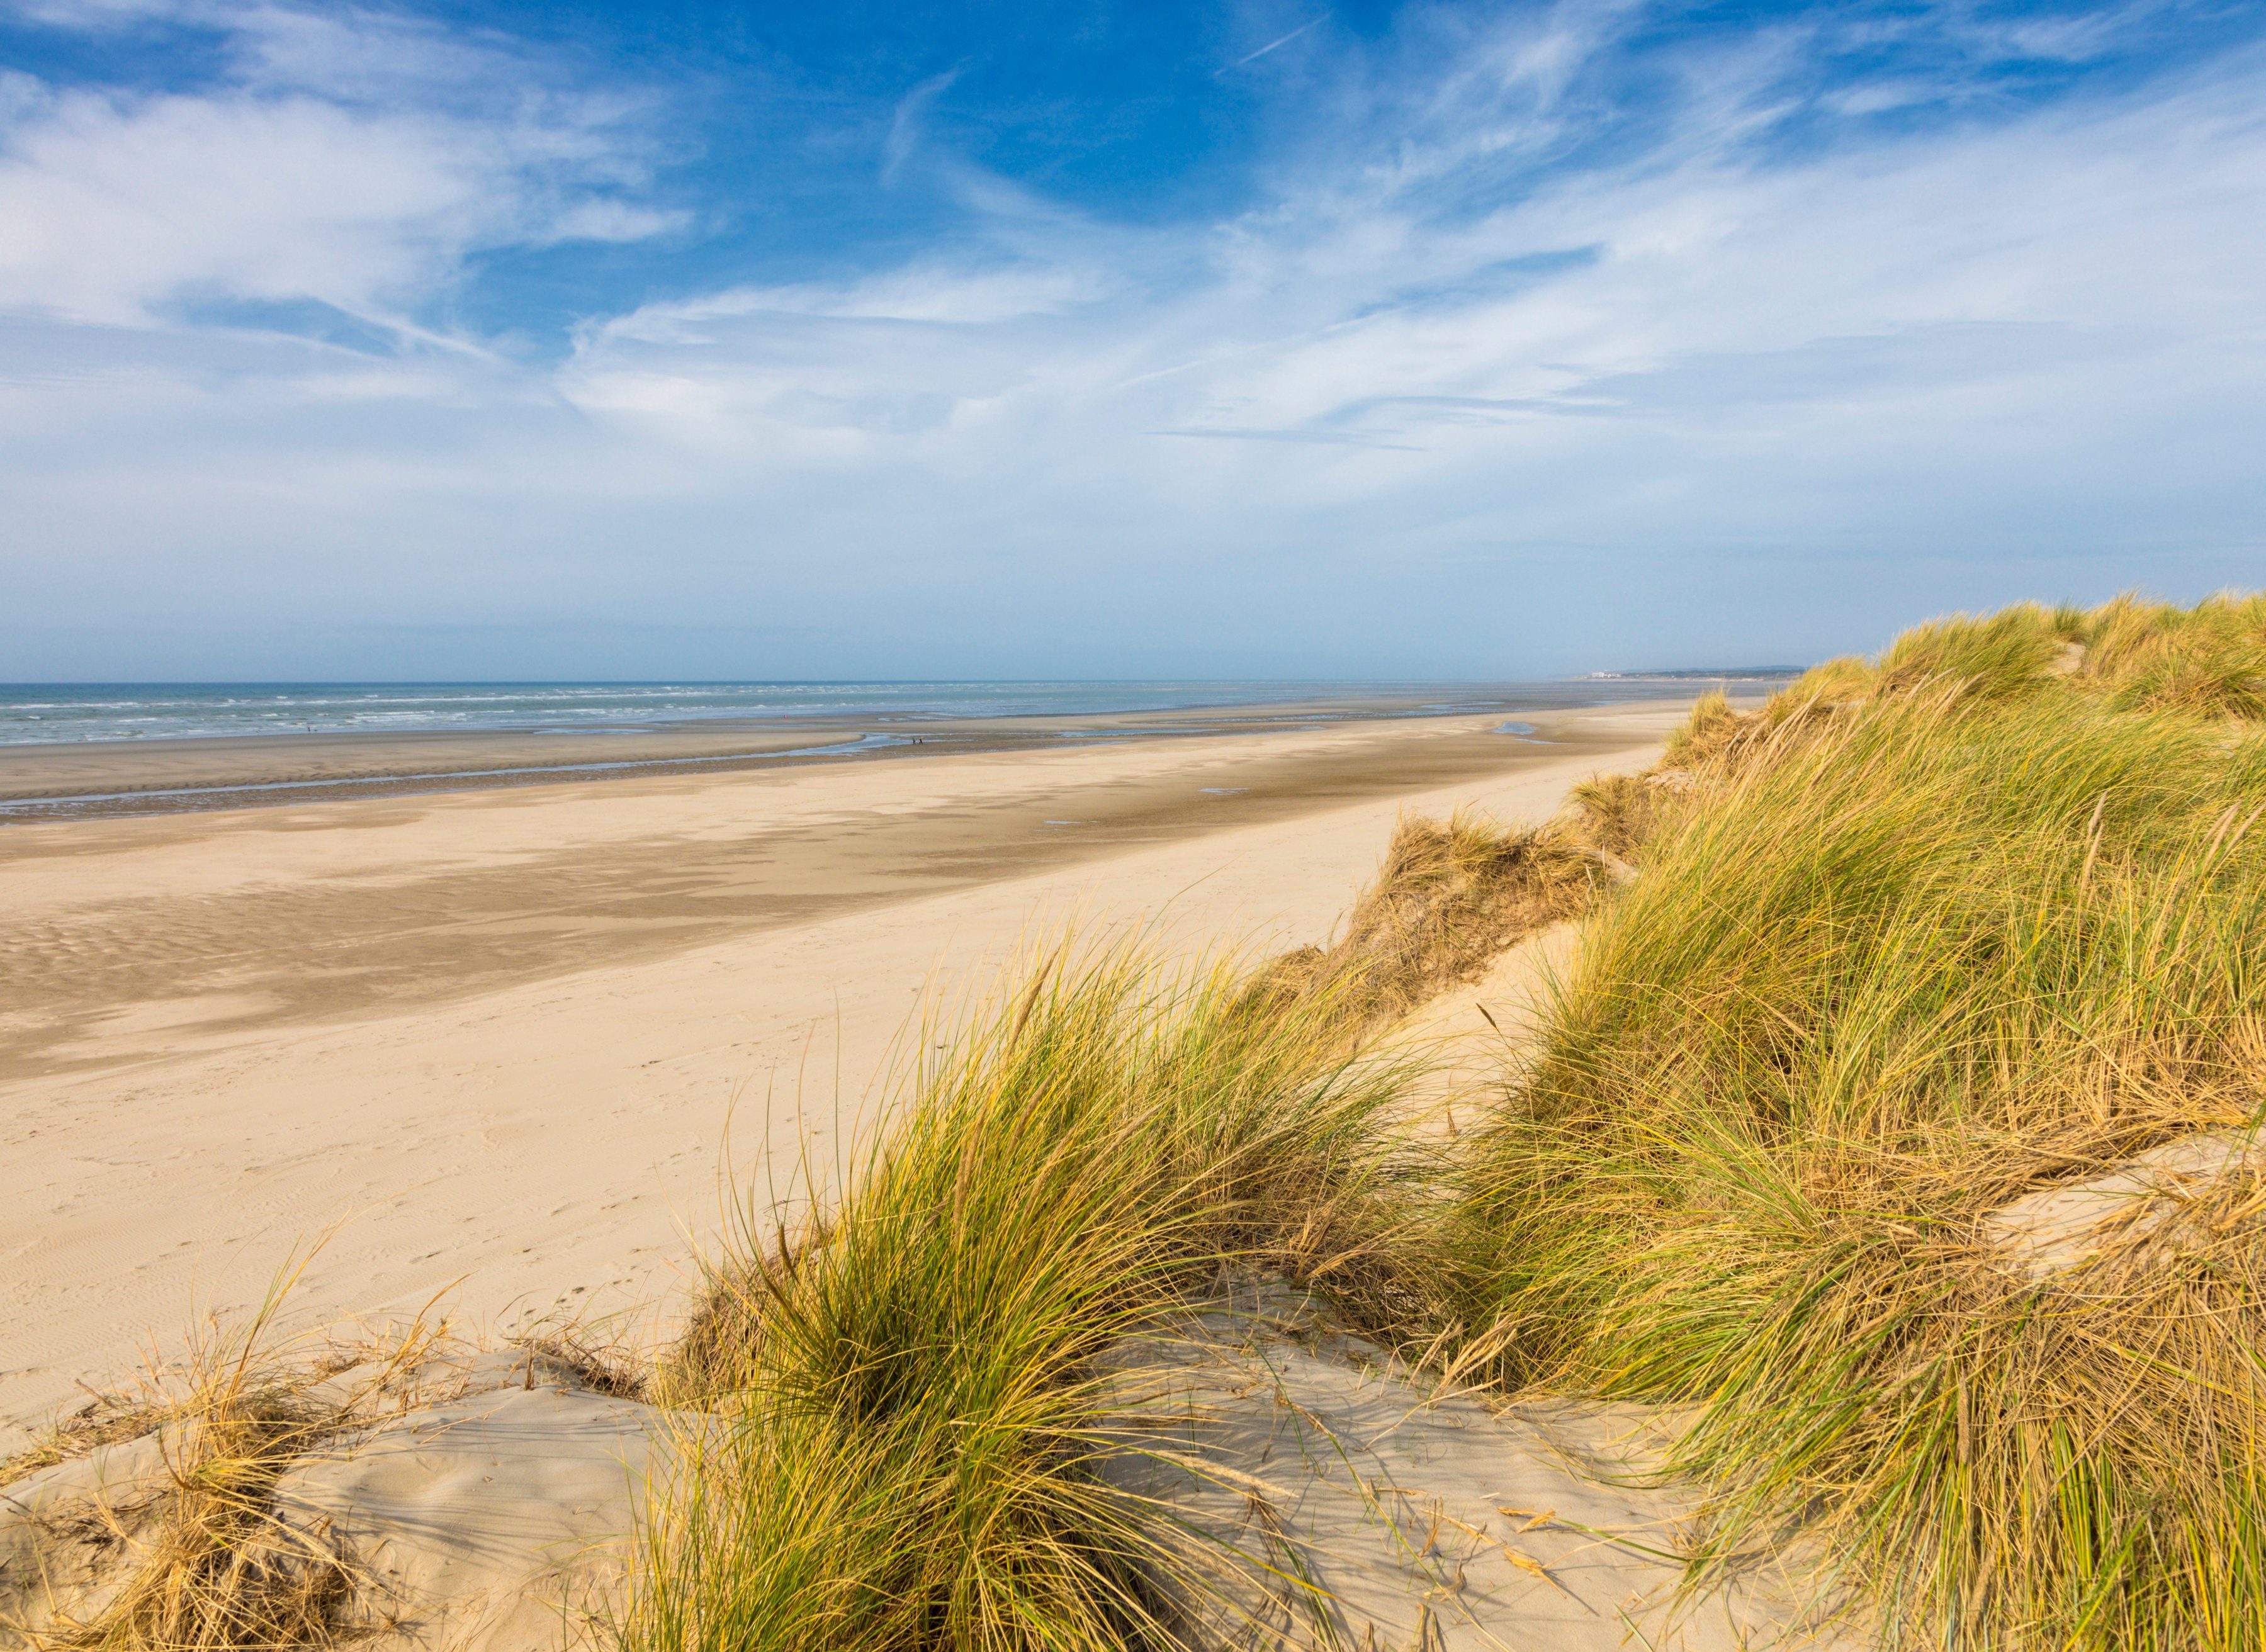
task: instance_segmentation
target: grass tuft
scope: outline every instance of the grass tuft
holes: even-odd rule
[[[238,1331],[214,1326],[192,1347],[172,1397],[148,1410],[161,1418],[164,1483],[143,1519],[113,1526],[107,1537],[121,1545],[131,1568],[122,1586],[85,1622],[63,1618],[33,1638],[51,1652],[243,1652],[246,1648],[310,1648],[329,1643],[334,1615],[353,1590],[348,1561],[327,1539],[284,1522],[272,1506],[273,1488],[290,1466],[338,1431],[347,1407],[309,1398],[310,1372],[292,1369],[267,1342],[279,1309],[303,1258],[277,1280],[259,1311]]]
[[[1625,773],[1599,773],[1575,785],[1568,793],[1569,811],[1581,840],[1618,860],[1634,860],[1654,829],[1660,792],[1642,776]]]
[[[1642,799],[1624,796],[1621,777],[1597,777],[1588,783],[1577,814],[1539,827],[1509,825],[1463,810],[1446,822],[1411,815],[1399,822],[1379,874],[1357,901],[1339,939],[1331,947],[1301,948],[1272,960],[1242,990],[1240,1002],[1247,1013],[1295,1013],[1303,1026],[1334,1021],[1348,1042],[1391,1025],[1452,983],[1472,978],[1517,939],[1582,913],[1601,889],[1634,874],[1612,845],[1625,839],[1633,846],[1645,822]]]
[[[1939,683],[1956,683],[1959,693],[1983,698],[2004,698],[2036,690],[2050,679],[2063,645],[2050,611],[2027,603],[1984,618],[1959,615],[1923,624],[1902,633],[1882,657],[1873,693],[1889,696]]]
[[[2160,638],[2133,653],[2113,702],[2121,708],[2255,720],[2266,717],[2266,641],[2232,632],[2196,640]]]
[[[624,1646],[641,1652],[846,1647],[1115,1648],[1173,1640],[1172,1592],[1158,1585],[1184,1562],[1144,1509],[1093,1472],[1110,1437],[1105,1350],[1158,1324],[1224,1267],[1265,1268],[1361,1290],[1387,1181],[1372,1118],[1393,1089],[1390,1073],[1345,1061],[1341,1012],[1326,991],[1254,1016],[1244,981],[1225,968],[1171,980],[1138,955],[1118,953],[1040,970],[931,1064],[838,1202],[759,1243],[750,1235],[713,1267],[707,1305],[662,1375],[671,1403],[705,1407],[716,1422],[687,1430],[682,1469],[657,1500]]]

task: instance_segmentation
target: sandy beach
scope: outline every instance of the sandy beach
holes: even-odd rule
[[[0,37],[0,1652],[2266,1652],[2266,6],[1521,7],[1488,4],[730,7],[48,0]]]
[[[874,1082],[925,1005],[953,1003],[996,965],[1064,926],[1145,925],[1173,947],[1277,947],[1322,939],[1374,869],[1397,814],[1469,806],[1539,818],[1585,773],[1642,764],[1682,707],[1664,702],[1536,714],[1531,739],[1501,734],[1499,715],[1353,721],[1317,727],[901,757],[890,761],[652,774],[191,814],[16,824],[0,831],[0,1115],[19,1197],[0,1218],[1,1303],[11,1327],[0,1393],[10,1436],[203,1312],[252,1303],[293,1247],[326,1238],[296,1294],[305,1320],[398,1313],[442,1295],[471,1321],[492,1326],[665,1302],[731,1190],[781,1183],[803,1152],[821,1166],[872,1110]]]

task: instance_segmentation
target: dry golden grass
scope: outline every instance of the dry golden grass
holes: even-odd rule
[[[108,1524],[103,1538],[119,1549],[130,1575],[101,1610],[85,1622],[63,1614],[33,1640],[58,1652],[235,1652],[236,1648],[315,1646],[327,1641],[332,1612],[351,1587],[344,1559],[326,1544],[278,1520],[268,1496],[280,1475],[339,1427],[338,1410],[308,1400],[304,1373],[289,1373],[260,1344],[275,1305],[273,1298],[249,1327],[233,1335],[213,1329],[194,1347],[166,1400],[137,1414],[163,1426],[164,1482],[130,1522],[99,1504],[86,1517]]]
[[[235,1652],[238,1648],[313,1647],[328,1641],[333,1612],[353,1587],[347,1559],[331,1546],[277,1519],[267,1496],[285,1469],[328,1435],[336,1420],[295,1396],[230,1376],[186,1403],[167,1488],[150,1526],[116,1533],[136,1552],[134,1574],[121,1594],[98,1617],[43,1637],[53,1647],[115,1652]]]
[[[133,1488],[123,1504],[91,1500],[72,1513],[75,1536],[106,1551],[106,1571],[124,1573],[117,1586],[99,1590],[100,1607],[82,1619],[63,1603],[51,1603],[43,1625],[22,1637],[40,1652],[231,1652],[330,1645],[338,1612],[357,1583],[352,1559],[328,1534],[290,1523],[274,1507],[273,1492],[281,1476],[310,1454],[325,1449],[359,1417],[365,1401],[427,1358],[443,1330],[421,1319],[378,1344],[308,1360],[275,1333],[279,1312],[304,1256],[288,1266],[250,1321],[236,1329],[208,1322],[179,1360],[151,1370],[143,1399],[97,1409],[95,1428],[80,1427],[48,1444],[34,1468],[66,1460],[62,1447],[119,1444],[156,1433],[161,1464],[154,1484]],[[317,1385],[347,1364],[368,1364],[376,1374],[344,1391],[323,1392]]]
[[[1575,786],[1569,793],[1568,815],[1578,840],[1623,863],[1635,859],[1654,830],[1663,789],[1641,775],[1601,772]]]
[[[173,1402],[147,1395],[107,1393],[94,1394],[80,1410],[42,1432],[30,1446],[0,1463],[0,1488],[48,1467],[80,1458],[100,1448],[136,1439],[157,1430],[174,1415]]]
[[[511,1346],[524,1350],[537,1362],[565,1375],[579,1389],[606,1397],[643,1401],[652,1398],[654,1374],[650,1363],[622,1328],[609,1329],[583,1323],[540,1327],[512,1339]]]
[[[1475,814],[1460,812],[1447,822],[1407,816],[1398,823],[1381,871],[1356,903],[1341,936],[1328,947],[1305,947],[1271,961],[1246,988],[1246,1005],[1276,1010],[1327,1003],[1347,1036],[1355,1038],[1399,1020],[1450,985],[1473,977],[1517,940],[1583,911],[1598,890],[1630,872],[1616,853],[1568,819],[1538,827],[1509,827]],[[1590,783],[1602,801],[1587,818],[1596,822],[1613,808],[1625,827],[1632,813],[1606,779]]]

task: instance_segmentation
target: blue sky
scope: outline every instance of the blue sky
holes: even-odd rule
[[[1247,4],[321,6],[178,0],[0,2],[0,678],[1125,676],[1474,676],[1817,658],[1951,607],[2266,581],[2266,9],[2252,4],[2066,6]]]

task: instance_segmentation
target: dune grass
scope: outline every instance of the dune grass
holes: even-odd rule
[[[1108,1382],[1096,1359],[1116,1340],[1149,1329],[1226,1267],[1356,1282],[1385,1220],[1376,1204],[1392,1180],[1373,1118],[1393,1088],[1390,1071],[1348,1064],[1338,1008],[1322,993],[1254,1012],[1245,980],[1225,967],[1170,980],[1137,955],[1121,952],[1041,970],[920,1073],[908,1102],[880,1132],[841,1199],[763,1244],[751,1234],[714,1266],[705,1309],[656,1385],[670,1404],[704,1408],[720,1425],[688,1429],[680,1470],[658,1502],[622,1643],[638,1652],[861,1647],[1095,1648],[1173,1642],[1166,1575],[1176,1565],[1151,1517],[1092,1472],[1107,1442]]]
[[[1644,874],[1597,917],[1535,1056],[1459,1169],[1460,1194],[1440,1233],[1444,1314],[1471,1327],[1496,1381],[1698,1406],[1673,1466],[1718,1488],[1703,1567],[1801,1526],[1865,1594],[1890,1644],[2151,1648],[2266,1645],[2266,1488],[2261,1485],[2261,1181],[2247,1166],[2197,1189],[2175,1246],[2141,1233],[2042,1281],[2007,1263],[1985,1219],[2014,1197],[2198,1130],[2254,1129],[2266,1094],[2266,739],[2248,727],[2241,663],[2259,605],[2230,600],[2179,611],[2126,601],[2086,615],[2031,608],[1919,628],[1875,662],[1834,662],[1750,715],[1704,703],[1669,757],[1684,774],[1642,849]]]
[[[334,1417],[288,1391],[266,1387],[240,1369],[227,1371],[190,1401],[154,1529],[121,1536],[139,1551],[131,1577],[117,1598],[92,1619],[42,1637],[51,1648],[76,1652],[237,1652],[239,1648],[318,1647],[331,1641],[331,1616],[353,1586],[347,1561],[320,1538],[278,1520],[268,1497],[281,1474],[336,1426]]]
[[[3,1486],[108,1446],[151,1445],[110,1466],[99,1489],[87,1481],[29,1517],[38,1538],[25,1558],[28,1569],[7,1576],[10,1616],[0,1617],[0,1638],[40,1652],[254,1652],[328,1647],[372,1632],[372,1624],[340,1630],[365,1575],[326,1521],[295,1519],[275,1496],[283,1476],[311,1457],[333,1451],[369,1422],[378,1399],[406,1398],[423,1362],[455,1342],[447,1323],[424,1312],[374,1336],[361,1333],[346,1341],[286,1330],[285,1307],[321,1240],[294,1249],[248,1316],[207,1315],[177,1353],[152,1348],[137,1392],[106,1394],[6,1466]]]
[[[315,1647],[332,1641],[333,1615],[355,1585],[349,1560],[325,1534],[294,1525],[279,1516],[270,1495],[284,1472],[339,1430],[351,1400],[317,1400],[309,1392],[319,1371],[295,1362],[275,1334],[280,1311],[307,1258],[296,1254],[272,1283],[264,1302],[245,1323],[232,1328],[210,1321],[142,1403],[123,1407],[121,1414],[159,1432],[163,1480],[146,1506],[132,1510],[95,1509],[125,1568],[121,1583],[91,1617],[79,1621],[64,1615],[26,1639],[47,1652],[242,1652],[245,1648]],[[427,1339],[421,1326],[400,1341],[385,1370],[413,1358]]]
[[[130,1441],[155,1431],[174,1417],[172,1403],[141,1394],[113,1392],[95,1393],[77,1413],[39,1432],[28,1447],[0,1462],[0,1489],[42,1470],[84,1457],[104,1447]]]
[[[2128,597],[2090,611],[2030,606],[1919,626],[1875,659],[1827,662],[1755,712],[1704,698],[1652,775],[1592,780],[1546,829],[1404,822],[1382,878],[1334,947],[1175,983],[1124,955],[1041,974],[927,1068],[837,1203],[717,1263],[706,1306],[654,1392],[702,1415],[648,1532],[625,1649],[1177,1646],[1167,1512],[1129,1502],[1090,1470],[1111,1436],[1105,1350],[1159,1323],[1224,1266],[1321,1278],[1357,1318],[1475,1382],[1670,1404],[1693,1418],[1669,1469],[1712,1488],[1693,1581],[1797,1539],[1885,1646],[2124,1648],[2266,1647],[2266,1483],[2262,1483],[2262,1176],[2248,1159],[2187,1189],[2176,1223],[2131,1223],[2067,1266],[2026,1268],[1991,1222],[2010,1202],[2200,1132],[2257,1129],[2266,1078],[2266,603],[2229,596],[2184,610]],[[1363,1061],[1361,1040],[1535,926],[1588,913],[1578,963],[1486,1126],[1419,1156],[1396,1136],[1395,1074]]]
[[[2254,720],[2266,715],[2266,596],[2228,593],[2185,609],[2128,594],[2090,610],[2021,603],[1988,616],[1954,615],[1902,632],[1879,659],[1836,658],[1813,669],[1751,719],[1736,719],[1719,699],[1705,708],[1671,747],[1670,762],[1705,758],[1791,723],[1923,688],[1957,698],[2002,701],[2043,692],[2095,698],[2119,709]]]
[[[1410,815],[1398,822],[1381,869],[1356,903],[1341,934],[1327,947],[1302,947],[1270,961],[1245,989],[1247,1004],[1281,1010],[1303,1003],[1309,1030],[1332,1020],[1353,1041],[1399,1020],[1450,985],[1472,976],[1515,941],[1584,911],[1599,890],[1629,870],[1612,852],[1612,844],[1634,840],[1626,825],[1631,805],[1616,786],[1626,777],[1597,777],[1583,788],[1585,800],[1575,815],[1539,827],[1508,825],[1473,811],[1459,811],[1446,822]]]

